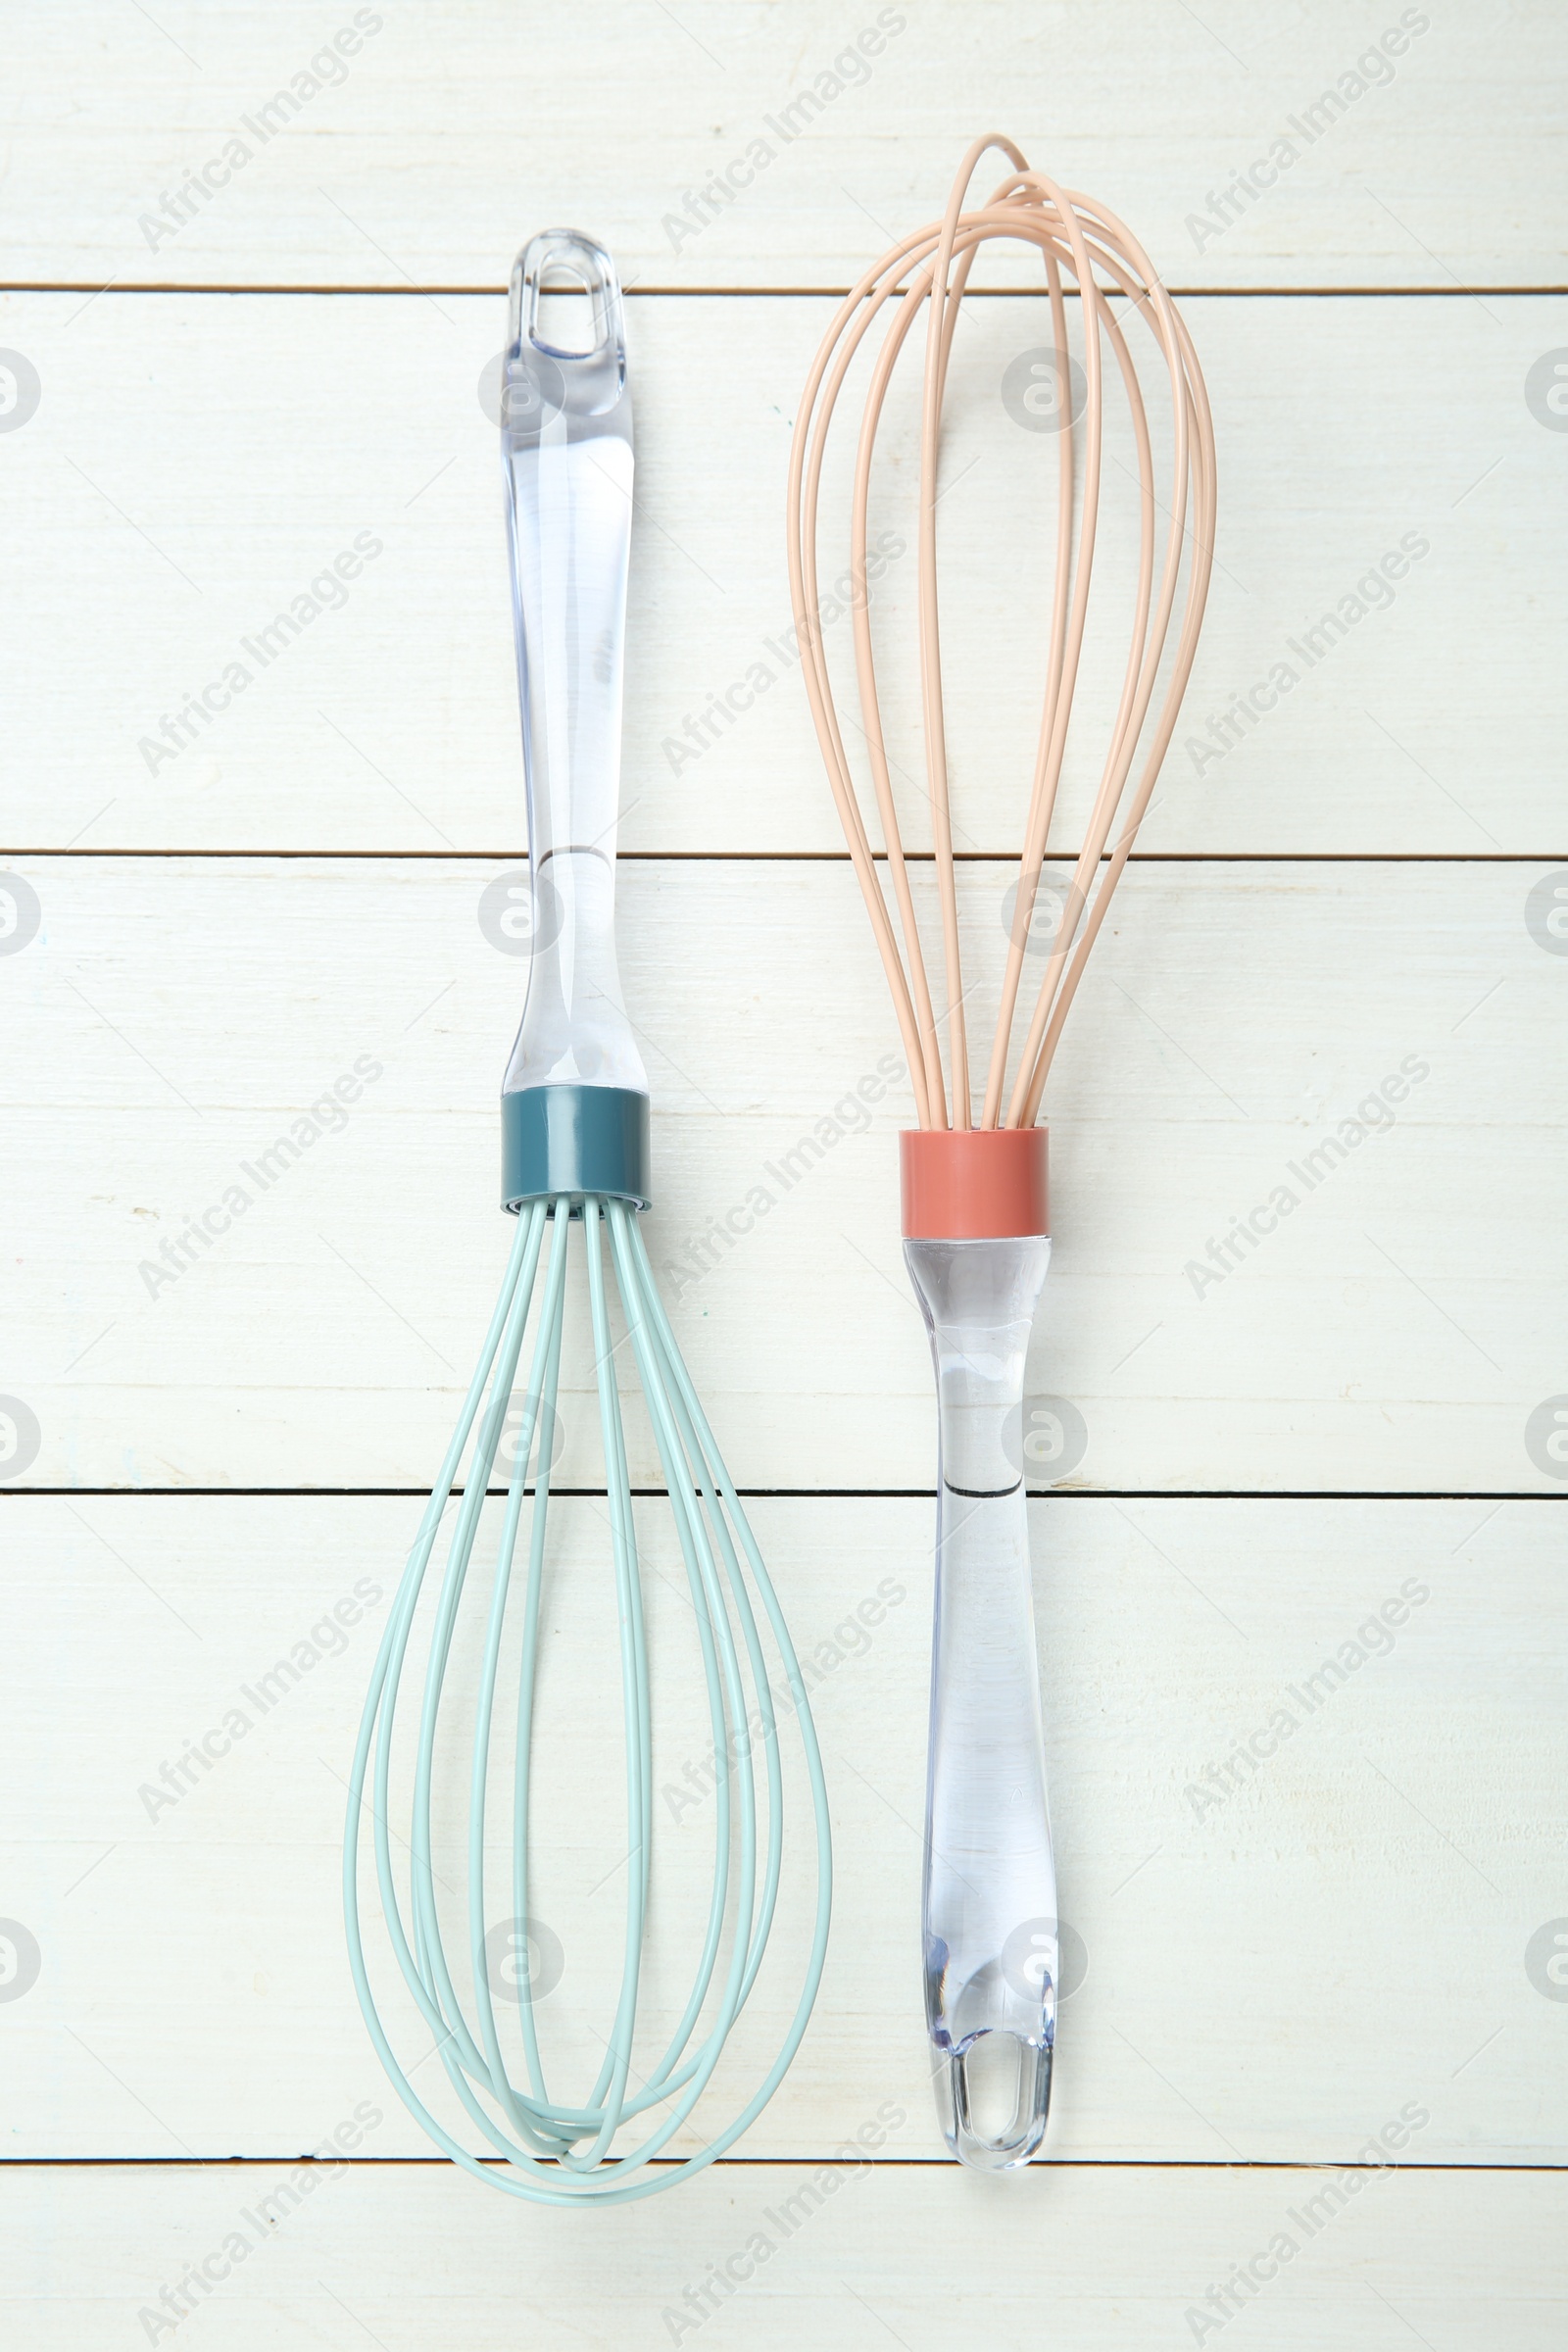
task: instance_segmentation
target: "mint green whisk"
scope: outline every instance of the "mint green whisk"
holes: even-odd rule
[[[543,2204],[614,2204],[654,2193],[705,2167],[736,2142],[773,2095],[804,2034],[822,1972],[831,1899],[830,1831],[820,1756],[800,1667],[773,1588],[661,1304],[638,1224],[650,1199],[648,1085],[621,1001],[612,928],[621,681],[633,457],[620,295],[610,254],[579,232],[559,229],[532,239],[514,269],[502,423],[528,801],[533,954],[525,1010],[503,1089],[503,1202],[518,1219],[509,1264],[475,1373],[401,1583],[377,1658],[354,1756],[343,1870],[350,1966],[371,2038],[405,2105],[452,2161],[509,2193]],[[620,1986],[600,2071],[580,2105],[562,2105],[548,2089],[529,1975],[518,1975],[516,2048],[505,2048],[486,1948],[495,1932],[484,1843],[498,1779],[510,1782],[512,1843],[508,1916],[529,1920],[531,1750],[567,1264],[577,1230],[586,1267],[619,1642],[629,1864]],[[652,1709],[637,1544],[616,1364],[628,1342],[659,1454],[694,1614],[717,1772],[711,1892],[690,1995],[662,2051],[634,2053],[654,1846]],[[793,1725],[805,1756],[817,1856],[815,1916],[800,1998],[775,2059],[740,2112],[684,2159],[662,2154],[695,2112],[760,1970],[779,1902],[785,1805],[781,1733]],[[469,1764],[465,1945],[449,1951],[436,1897],[437,1732],[464,1592],[480,1582],[486,1493],[504,1434],[521,1411],[489,1584]],[[392,2045],[368,1977],[360,1913],[360,1857],[366,1805],[389,1947],[464,2111],[492,2154],[481,2158],[430,2113]],[[579,351],[543,340],[539,298],[564,276],[587,299],[592,337]],[[394,1728],[406,1679],[418,1687],[411,1814],[393,1831]],[[427,1654],[410,1663],[415,1621],[451,1513]],[[496,1701],[504,1651],[520,1651],[509,1772]]]

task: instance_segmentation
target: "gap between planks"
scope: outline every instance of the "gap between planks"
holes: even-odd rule
[[[129,858],[181,860],[240,858],[488,863],[518,857],[517,847],[470,850],[203,847],[161,849],[144,847],[76,849],[70,846],[0,846],[0,858],[50,859]],[[1568,856],[1568,850],[1545,850],[1532,853],[1309,851],[1249,852],[1213,851],[1129,853],[1128,864],[1193,863],[1465,865],[1477,863],[1531,865],[1554,862]],[[615,862],[685,862],[851,863],[849,850],[617,850]],[[954,864],[1011,864],[1015,854],[1003,851],[953,852]],[[933,863],[935,853],[905,851],[906,865]],[[1070,849],[1047,853],[1057,860],[1072,856]],[[872,851],[873,862],[886,863],[887,853]]]
[[[1457,1490],[1296,1490],[1113,1489],[1085,1487],[1026,1490],[1027,1499],[1138,1501],[1221,1499],[1253,1502],[1347,1500],[1434,1501],[1547,1504],[1568,1502],[1568,1495],[1535,1491]],[[346,1487],[129,1487],[23,1485],[0,1488],[0,1503],[12,1496],[77,1498],[86,1497],[301,1498],[354,1499],[374,1498],[428,1499],[430,1488]],[[936,1488],[896,1489],[734,1489],[740,1500],[915,1499],[935,1502]],[[607,1496],[608,1489],[551,1487],[554,1498]],[[636,1498],[666,1499],[667,1489],[633,1487],[628,1491]],[[505,1485],[486,1488],[487,1496],[504,1498],[510,1491]]]
[[[1568,2171],[1568,2165],[1557,2163],[1412,2163],[1394,2160],[1377,2167],[1340,2159],[1184,2159],[1036,2156],[1028,2169],[1074,2171],[1093,2169],[1175,2170],[1232,2174],[1240,2172],[1388,2172],[1448,2176],[1498,2174],[1554,2175]],[[419,2155],[379,2157],[344,2156],[330,2160],[286,2151],[268,2156],[172,2157],[57,2156],[0,2157],[0,2172],[50,2169],[195,2170],[268,2168],[330,2162],[334,2170],[451,2169],[451,2159]],[[827,2161],[821,2156],[719,2157],[707,2169],[716,2173],[749,2169],[809,2169]],[[952,2157],[868,2158],[864,2162],[869,2170],[961,2170]],[[653,2167],[680,2164],[686,2159],[651,2158]]]
[[[214,282],[129,281],[0,280],[0,293],[87,294],[93,297],[112,291],[119,295],[410,298],[505,297],[510,290],[505,282],[416,285],[279,283],[259,285]],[[1340,285],[1233,287],[1165,282],[1166,292],[1178,300],[1342,299],[1473,299],[1482,294],[1505,299],[1568,295],[1568,283],[1395,286]],[[849,286],[647,286],[635,283],[621,289],[629,299],[847,299]],[[1046,288],[1032,285],[1009,287],[971,286],[972,294],[1002,299],[1037,298]],[[1077,299],[1076,287],[1063,287],[1066,299]]]

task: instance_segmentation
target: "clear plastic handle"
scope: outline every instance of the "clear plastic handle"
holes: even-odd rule
[[[1049,1261],[1050,1241],[1042,1237],[990,1241],[906,1241],[906,1256],[930,1335],[938,1388],[940,1456],[923,1914],[925,1987],[929,2033],[939,2060],[938,2098],[948,2143],[963,2162],[989,2172],[1025,2164],[1041,2144],[1050,2097],[1057,1970],[1054,1872],[1047,1801],[1024,1479],[1022,1389],[1030,1327]]]
[[[613,937],[613,881],[618,810],[623,652],[634,460],[621,298],[612,258],[600,244],[572,229],[534,236],[518,257],[512,279],[510,337],[503,377],[501,446],[505,478],[526,783],[532,907],[532,959],[524,1013],[504,1083],[507,1092],[552,1084],[601,1085],[647,1093],[647,1077],[623,1009]],[[543,308],[554,295],[553,310],[571,322],[571,341],[545,339]]]

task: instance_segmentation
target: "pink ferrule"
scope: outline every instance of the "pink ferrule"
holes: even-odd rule
[[[905,1130],[900,1134],[903,1227],[905,1239],[980,1240],[1049,1235],[1048,1134],[1046,1127]]]

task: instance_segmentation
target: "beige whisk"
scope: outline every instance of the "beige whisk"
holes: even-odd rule
[[[940,1435],[935,1624],[922,1922],[925,1998],[945,2132],[962,2161],[992,2171],[1026,2163],[1041,2143],[1049,2106],[1061,1955],[1046,1788],[1025,1497],[1027,1464],[1060,1457],[1060,1429],[1023,1423],[1024,1356],[1050,1252],[1046,1134],[1035,1122],[1063,1024],[1155,786],[1194,660],[1210,572],[1215,507],[1215,449],[1205,389],[1188,332],[1137,239],[1106,208],[1030,169],[1010,139],[988,136],[965,155],[942,220],[902,240],[861,278],[839,309],[811,368],[796,423],[789,475],[788,561],[804,674],[827,771],[892,992],[912,1081],[919,1128],[901,1137],[905,1249],[936,1361]],[[941,423],[956,323],[977,254],[994,237],[1037,247],[1049,296],[1057,392],[1071,386],[1066,279],[1081,303],[1084,390],[1081,486],[1072,397],[1061,402],[1056,538],[1043,705],[1000,1003],[975,1118],[964,1006],[938,615],[937,522]],[[918,493],[918,596],[922,736],[942,941],[939,1015],[922,950],[880,711],[868,606],[868,506],[875,440],[894,370],[923,306],[926,323]],[[1128,654],[1114,710],[1092,714],[1109,738],[1071,881],[1015,1058],[1013,1041],[1030,928],[1057,797],[1088,624],[1102,477],[1106,377],[1125,396],[1138,466],[1139,561]],[[858,696],[882,847],[875,847],[846,750],[825,660],[817,586],[818,495],[835,404],[861,344],[883,315],[858,438],[851,514],[851,592]],[[1170,474],[1157,486],[1150,417],[1128,335],[1137,321],[1153,338],[1170,403]],[[1012,167],[984,204],[966,210],[970,178],[991,146]]]

